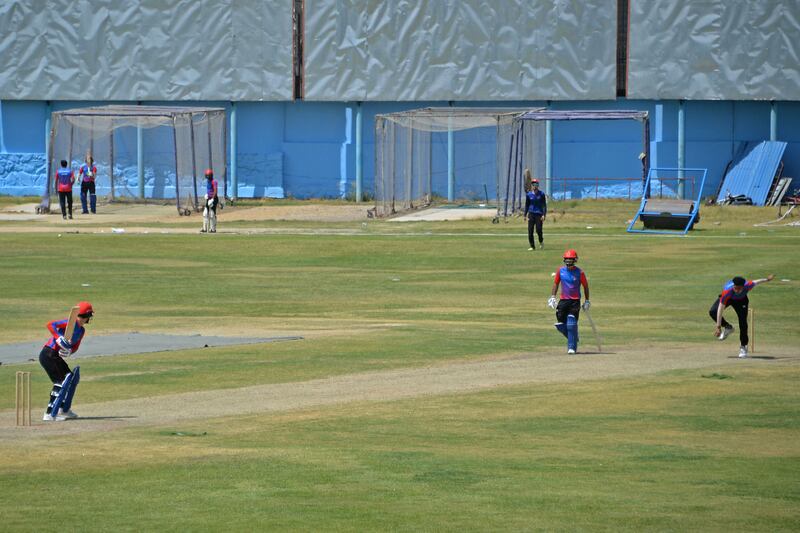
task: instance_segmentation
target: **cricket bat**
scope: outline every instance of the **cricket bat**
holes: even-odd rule
[[[74,305],[71,309],[67,324],[65,330],[64,334],[64,338],[71,342],[76,322],[78,317],[79,307]]]
[[[596,340],[598,349],[598,352],[602,353],[602,340],[600,336],[597,331],[595,324],[588,309],[584,309],[584,313],[588,320]]]

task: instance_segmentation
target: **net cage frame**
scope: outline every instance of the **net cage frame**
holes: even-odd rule
[[[452,107],[434,108],[430,107],[376,116],[375,134],[376,142],[376,160],[375,195],[377,216],[387,216],[413,209],[426,207],[432,203],[431,192],[420,185],[421,168],[430,156],[422,150],[418,162],[413,156],[413,145],[424,145],[426,139],[421,133],[416,141],[414,131],[457,131],[470,128],[490,126],[493,118],[497,129],[496,144],[496,184],[497,216],[509,216],[523,209],[527,181],[524,177],[524,169],[530,169],[532,176],[547,184],[545,125],[550,121],[595,120],[634,120],[642,123],[642,149],[640,156],[642,167],[642,184],[647,180],[650,156],[649,112],[637,110],[555,110],[543,108],[458,108]],[[389,122],[411,131],[401,132],[406,135],[405,143],[397,143],[397,128],[386,127]],[[397,146],[407,149],[403,165],[396,162]],[[398,187],[398,175],[402,173],[402,192]],[[415,189],[427,192],[427,196],[420,194],[414,195]]]
[[[650,152],[650,142],[649,115],[648,111],[632,110],[561,110],[544,109],[528,111],[519,117],[519,120],[528,121],[561,121],[584,120],[634,120],[642,123],[642,149],[641,153],[642,171],[642,183],[646,182],[649,170]]]
[[[94,107],[78,108],[52,112],[47,159],[47,176],[42,205],[49,208],[51,195],[55,194],[54,176],[61,160],[66,160],[70,169],[79,168],[90,154],[97,169],[103,168],[107,184],[96,178],[97,191],[107,190],[109,202],[124,197],[130,198],[168,200],[174,197],[178,213],[184,215],[200,211],[203,205],[205,169],[212,169],[218,185],[220,203],[228,197],[227,160],[227,129],[226,110],[221,107],[108,105]],[[115,152],[115,143],[119,145],[121,136],[131,137],[136,134],[136,149],[126,151],[128,165]],[[136,194],[132,193],[126,178],[136,174]],[[145,193],[147,173],[151,179],[149,196]],[[142,147],[139,142],[148,134],[154,136]],[[139,177],[139,164],[145,176]],[[151,157],[145,161],[145,152]]]
[[[504,216],[522,209],[524,198],[523,168],[530,168],[534,176],[544,176],[545,124],[519,122],[518,118],[526,112],[544,108],[516,107],[427,107],[375,116],[375,214],[381,218],[432,205],[437,186],[443,190],[446,184],[449,199],[454,185],[448,175],[445,183],[435,182],[432,160],[433,134],[445,133],[449,135],[476,129],[487,129],[494,138],[493,156],[494,174],[489,181],[494,181],[494,199],[497,203],[497,215]],[[491,141],[482,141],[487,146]],[[488,205],[488,190],[485,194]]]

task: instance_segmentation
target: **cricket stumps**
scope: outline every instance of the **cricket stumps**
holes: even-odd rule
[[[30,372],[16,371],[16,385],[15,389],[16,395],[15,401],[16,411],[16,426],[31,426],[31,399],[30,376]]]

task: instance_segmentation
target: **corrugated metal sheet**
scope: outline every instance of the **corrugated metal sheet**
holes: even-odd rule
[[[787,145],[787,142],[771,141],[763,141],[756,143],[747,143],[741,155],[736,159],[725,177],[717,199],[718,202],[722,201],[728,193],[733,196],[744,195],[752,199],[754,205],[764,205]]]

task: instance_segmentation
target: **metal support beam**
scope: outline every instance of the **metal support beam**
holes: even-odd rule
[[[552,198],[552,171],[553,149],[553,123],[549,119],[546,123],[546,127],[545,131],[546,135],[545,140],[546,145],[545,166],[545,193],[548,198]]]
[[[355,137],[355,147],[356,197],[355,199],[357,203],[362,201],[363,164],[362,147],[363,142],[362,131],[362,102],[357,102],[356,110]]]
[[[230,161],[231,183],[231,199],[235,201],[238,199],[238,173],[237,150],[238,141],[237,118],[237,107],[235,102],[231,102],[230,129],[230,152],[231,156]]]
[[[139,199],[144,199],[145,195],[144,164],[144,159],[143,130],[141,126],[137,126],[137,170],[139,194]],[[176,175],[176,185],[177,183],[177,173]],[[140,101],[138,105],[142,105]]]
[[[448,195],[448,201],[451,202],[454,200],[454,192],[455,174],[454,167],[455,163],[454,158],[454,134],[451,123],[452,119],[449,119],[447,135],[447,149]]]
[[[777,110],[777,105],[775,101],[770,101],[770,141],[777,141],[777,123],[778,119]]]
[[[46,169],[46,179],[45,183],[47,183],[46,192],[51,192],[50,184],[54,173],[51,166],[53,162],[52,163],[51,144],[50,146],[52,123],[52,105],[50,101],[46,101],[45,114],[46,112],[45,123],[45,155],[47,159],[45,167]]]
[[[679,99],[678,104],[678,170],[678,187],[677,194],[678,198],[684,198],[684,193],[685,185],[684,181],[685,155],[685,118],[684,101]]]

